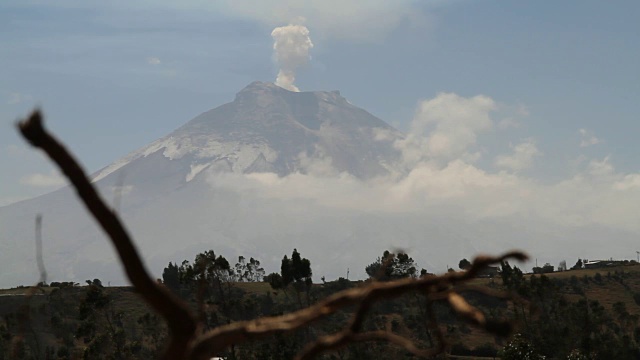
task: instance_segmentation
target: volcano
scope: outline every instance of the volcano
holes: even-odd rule
[[[402,134],[380,119],[351,104],[336,91],[328,92],[291,92],[271,83],[253,82],[237,94],[233,102],[225,104],[198,116],[170,134],[110,165],[96,174],[93,180],[98,181],[111,177],[119,171],[134,172],[127,166],[141,159],[145,161],[154,157],[163,158],[167,165],[181,174],[186,171],[185,181],[191,181],[201,170],[210,169],[240,173],[263,172],[272,172],[282,176],[298,171],[306,172],[302,159],[309,158],[330,158],[332,165],[337,171],[346,172],[364,179],[386,174],[398,160],[399,154],[392,146],[394,140],[402,138]],[[156,174],[145,173],[143,177],[155,177]],[[380,134],[385,134],[383,142]]]
[[[281,177],[293,174],[320,173],[324,176],[346,175],[363,181],[397,172],[400,154],[393,144],[404,135],[368,112],[349,103],[338,91],[292,92],[267,82],[253,82],[237,93],[233,101],[201,114],[166,136],[125,156],[93,174],[92,179],[106,200],[111,202],[132,231],[147,260],[154,261],[157,266],[169,260],[193,259],[194,251],[211,248],[219,252],[237,254],[246,251],[252,255],[264,254],[264,243],[282,243],[303,248],[292,235],[301,236],[299,227],[315,228],[309,219],[299,219],[292,228],[272,230],[265,221],[255,222],[251,218],[259,215],[268,219],[272,214],[265,208],[256,207],[242,194],[221,192],[210,187],[218,175],[266,173]],[[117,262],[107,240],[86,213],[71,189],[67,187],[45,195],[0,208],[0,259],[4,269],[0,275],[0,287],[33,283],[37,278],[33,249],[33,220],[39,212],[44,218],[45,259],[51,279],[81,281],[95,277],[116,282],[123,281]],[[260,233],[245,234],[238,224],[261,229]],[[272,253],[273,261],[292,250],[288,248]],[[254,207],[249,212],[244,206]]]
[[[267,272],[278,271],[282,257],[295,249],[311,261],[314,278],[365,277],[364,269],[385,250],[403,249],[429,272],[443,272],[463,258],[479,252],[497,253],[512,248],[527,249],[546,261],[560,261],[601,248],[602,239],[616,239],[607,250],[622,253],[638,241],[635,233],[598,225],[570,226],[521,213],[505,216],[483,216],[496,208],[477,208],[473,214],[465,203],[456,203],[454,194],[421,191],[425,183],[436,189],[446,188],[444,181],[465,181],[465,172],[458,173],[462,178],[436,176],[431,162],[407,170],[401,149],[405,135],[347,100],[337,92],[291,92],[270,83],[253,82],[236,94],[234,100],[197,116],[173,132],[129,154],[91,175],[104,200],[122,217],[150,271],[159,278],[169,262],[179,263],[209,249],[223,255],[233,264],[238,256],[258,258]],[[34,249],[34,219],[42,213],[44,261],[51,281],[83,281],[98,278],[105,284],[127,284],[116,255],[109,242],[69,186],[42,196],[0,208],[0,287],[33,284],[39,280]],[[454,161],[441,172],[462,166],[460,161]],[[485,187],[469,188],[481,195]]]

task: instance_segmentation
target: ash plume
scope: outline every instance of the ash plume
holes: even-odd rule
[[[274,59],[280,68],[276,79],[275,84],[288,90],[297,92],[300,90],[294,85],[296,69],[308,63],[310,59],[309,50],[314,47],[309,35],[309,29],[302,25],[289,25],[275,28],[271,34],[274,40]]]

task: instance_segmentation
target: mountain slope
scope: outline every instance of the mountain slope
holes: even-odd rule
[[[300,158],[330,158],[333,166],[336,170],[350,173],[360,178],[369,178],[388,173],[390,165],[397,161],[399,154],[392,146],[394,140],[401,138],[402,134],[381,120],[363,110],[352,105],[337,92],[291,92],[270,83],[254,82],[238,93],[234,101],[203,113],[167,136],[131,154],[95,174],[95,181],[100,181],[133,161],[160,152],[165,158],[189,164],[188,181],[207,167],[239,173],[262,171],[274,172],[281,176],[297,171],[306,171]],[[390,134],[384,141],[376,139],[376,134],[381,131]]]
[[[352,105],[337,92],[291,92],[270,83],[254,82],[238,93],[233,101],[201,114],[170,134],[118,160],[94,174],[92,179],[108,202],[112,202],[130,227],[141,247],[151,249],[147,256],[162,254],[163,261],[174,253],[191,251],[189,244],[194,244],[194,250],[209,247],[219,251],[224,247],[238,254],[238,247],[251,248],[250,239],[227,235],[236,232],[230,224],[222,224],[222,230],[209,227],[208,218],[243,217],[229,212],[233,202],[219,191],[213,191],[208,180],[214,174],[274,173],[280,176],[296,173],[321,173],[329,176],[344,172],[360,179],[368,179],[390,173],[400,154],[393,146],[393,141],[402,138],[402,134],[384,122],[365,111]],[[0,273],[0,286],[9,286],[32,282],[36,279],[33,255],[33,220],[38,212],[44,215],[45,248],[51,276],[62,280],[110,274],[117,281],[122,280],[108,244],[68,187],[49,194],[0,208],[0,261],[10,270]],[[207,237],[219,231],[216,244],[208,244]],[[247,212],[238,206],[238,213]],[[213,202],[216,208],[207,208]],[[381,140],[378,133],[385,133]],[[170,219],[181,219],[179,223]]]
[[[520,247],[545,262],[574,261],[578,258],[606,258],[627,253],[637,241],[636,234],[600,225],[568,226],[529,216],[526,212],[504,217],[467,215],[478,208],[441,200],[456,194],[423,193],[420,189],[430,178],[428,164],[407,174],[403,172],[401,155],[395,146],[403,135],[381,120],[349,103],[336,92],[291,92],[268,83],[254,82],[238,93],[233,101],[201,114],[170,134],[118,160],[93,175],[94,182],[107,202],[118,212],[130,231],[151,272],[159,277],[169,261],[179,262],[203,251],[213,249],[234,263],[239,255],[258,258],[269,272],[278,270],[281,258],[296,248],[311,261],[315,278],[364,277],[364,268],[385,250],[404,249],[429,272],[440,272],[479,252],[497,252]],[[39,277],[34,256],[34,218],[42,213],[44,257],[50,280],[82,282],[99,277],[104,283],[125,284],[124,276],[108,240],[68,187],[46,195],[0,208],[0,288],[35,283]],[[603,239],[616,239],[607,243],[606,252],[601,252]],[[481,193],[485,188],[478,186],[470,188]]]

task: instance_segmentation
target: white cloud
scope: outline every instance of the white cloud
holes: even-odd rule
[[[587,130],[583,128],[582,128],[578,131],[581,137],[580,147],[587,147],[601,143],[602,141],[595,136],[592,131]]]
[[[387,128],[373,128],[373,130],[374,140],[382,142],[388,142],[393,140],[397,138],[397,132]]]
[[[478,134],[491,128],[494,122],[489,115],[498,108],[493,100],[484,96],[466,98],[453,94],[438,94],[435,98],[423,101],[419,105],[407,139],[398,144],[405,157],[406,172],[364,181],[345,173],[331,171],[331,159],[303,159],[309,169],[317,170],[280,177],[274,174],[211,174],[212,187],[235,191],[245,197],[264,199],[269,204],[276,201],[284,207],[305,204],[305,216],[321,219],[331,213],[376,214],[383,218],[411,217],[419,220],[405,222],[402,231],[418,233],[425,230],[419,219],[446,219],[455,228],[465,229],[471,226],[484,226],[497,232],[491,235],[511,247],[532,248],[515,237],[520,230],[508,233],[499,224],[554,232],[554,240],[566,236],[565,243],[546,244],[560,252],[569,251],[583,240],[572,235],[596,227],[609,231],[628,232],[640,235],[640,222],[637,215],[640,209],[640,174],[618,172],[607,157],[600,159],[588,159],[577,164],[570,177],[551,183],[542,183],[533,177],[522,175],[520,171],[529,168],[542,153],[532,138],[527,138],[512,147],[512,153],[496,157],[494,165],[511,171],[485,169],[474,163],[479,155],[469,149],[478,144]],[[376,134],[381,142],[387,138],[383,131]]]
[[[305,170],[305,173],[313,176],[326,177],[337,176],[338,172],[333,166],[332,162],[332,158],[329,156],[321,156],[320,159],[312,158],[308,157],[306,153],[304,151],[298,155],[299,163],[300,167]],[[316,147],[315,154],[320,154],[322,150],[317,148]]]
[[[148,57],[147,59],[147,63],[151,65],[159,65],[161,64],[161,60],[157,57]]]
[[[23,177],[20,181],[21,184],[27,185],[35,187],[50,187],[50,188],[63,186],[67,183],[66,179],[61,176],[58,172],[53,170],[47,174],[37,173],[33,174]]]
[[[589,174],[596,178],[608,177],[614,174],[614,168],[610,161],[610,157],[608,156],[603,159],[604,160],[599,161],[595,159],[591,160],[588,165],[588,170]]]
[[[501,168],[509,169],[515,171],[519,171],[527,169],[532,166],[534,158],[542,155],[542,152],[538,150],[535,142],[532,138],[528,138],[516,146],[511,146],[514,152],[510,155],[498,155],[495,160],[495,165]]]
[[[250,174],[212,174],[212,186],[234,191],[244,196],[268,199],[286,203],[290,201],[305,200],[325,209],[333,209],[343,211],[363,211],[389,215],[411,214],[421,218],[431,218],[445,214],[453,221],[464,227],[466,223],[488,220],[520,221],[524,218],[531,225],[546,227],[553,226],[575,227],[599,225],[640,234],[640,223],[637,217],[640,201],[640,174],[625,174],[616,172],[607,160],[594,160],[572,177],[550,184],[542,184],[534,179],[507,172],[491,172],[457,158],[443,166],[430,162],[420,162],[406,176],[381,178],[370,181],[363,181],[345,173],[334,175],[302,174],[297,173],[282,177],[270,173]]]
[[[621,190],[640,189],[640,174],[629,174],[625,175],[614,183],[613,188],[617,190]]]
[[[411,123],[409,132],[406,138],[397,142],[396,147],[402,151],[407,165],[412,166],[419,162],[427,159],[450,160],[465,156],[471,147],[477,143],[477,135],[492,128],[493,122],[489,114],[497,109],[497,105],[491,98],[480,95],[469,98],[465,98],[453,93],[440,93],[433,99],[425,100],[419,103],[417,111]]]

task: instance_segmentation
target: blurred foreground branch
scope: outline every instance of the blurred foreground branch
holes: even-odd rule
[[[201,334],[202,325],[188,305],[153,280],[145,268],[131,238],[116,214],[103,201],[78,163],[60,142],[45,130],[42,123],[42,114],[36,109],[29,117],[18,123],[19,131],[34,146],[40,148],[54,161],[69,180],[86,207],[109,237],[116,249],[129,279],[138,292],[166,321],[171,332],[171,339],[162,359],[183,359],[204,360],[219,354],[231,345],[251,341],[278,333],[292,331],[303,328],[344,308],[355,306],[355,310],[349,323],[338,332],[321,337],[310,343],[297,355],[297,359],[309,359],[324,352],[335,350],[354,342],[386,341],[401,347],[417,356],[427,357],[444,351],[445,343],[430,306],[434,300],[446,299],[454,312],[463,320],[494,334],[507,335],[511,329],[511,323],[504,321],[494,321],[486,318],[482,312],[472,306],[456,290],[456,285],[465,283],[477,276],[487,266],[509,259],[526,260],[527,256],[523,252],[514,251],[495,257],[478,255],[467,272],[454,272],[436,276],[417,278],[407,278],[386,282],[370,282],[361,287],[341,291],[307,308],[281,316],[260,318],[223,325]],[[426,295],[431,328],[436,334],[439,343],[431,349],[420,349],[409,339],[389,331],[361,331],[362,325],[370,307],[379,300],[398,297],[411,292],[419,292]]]
[[[192,314],[187,305],[151,278],[144,266],[131,238],[116,214],[104,203],[84,172],[78,163],[62,144],[45,130],[42,123],[42,115],[38,109],[26,119],[18,123],[19,130],[26,139],[34,146],[42,149],[58,166],[72,184],[84,204],[109,237],[116,249],[129,279],[144,299],[148,303],[167,321],[171,334],[171,341],[163,359],[180,359],[184,351],[196,330],[196,323]]]

